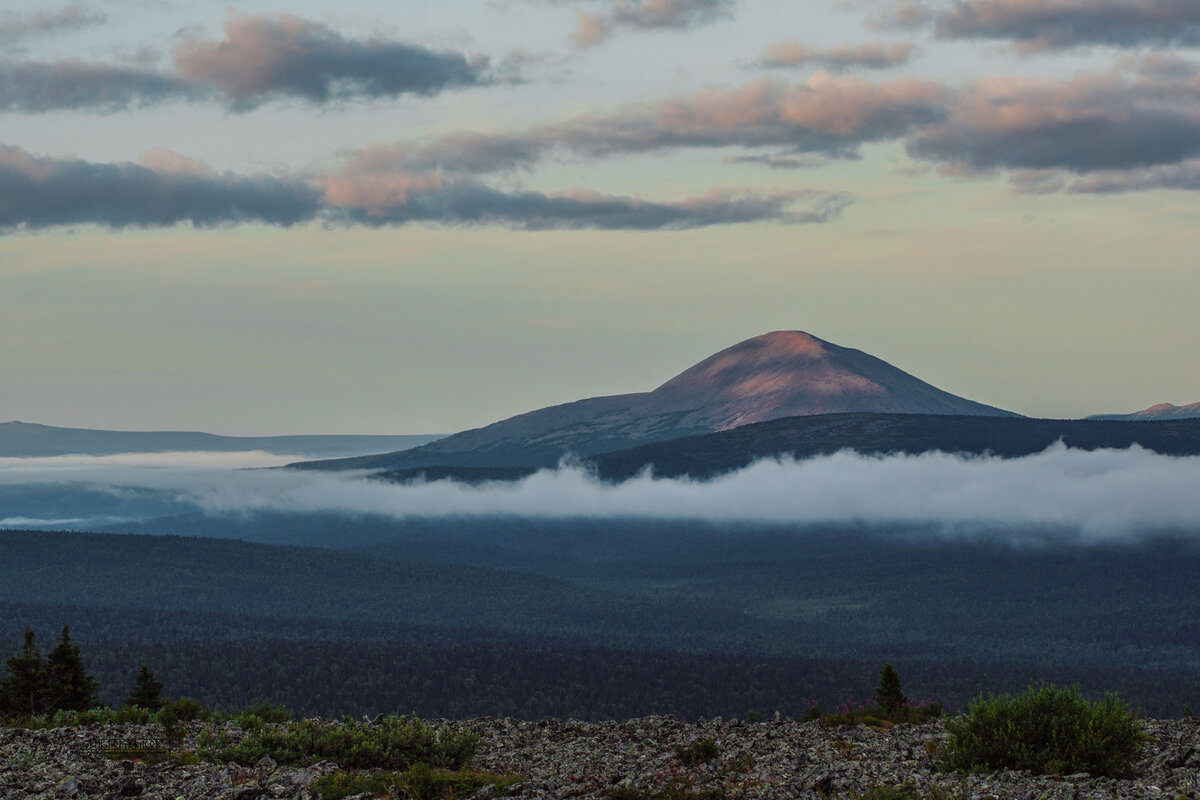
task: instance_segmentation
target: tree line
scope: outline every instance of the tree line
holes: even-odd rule
[[[46,657],[42,656],[31,627],[25,627],[21,652],[6,660],[6,672],[0,683],[0,717],[30,717],[62,711],[85,711],[100,705],[97,697],[98,683],[84,666],[79,646],[71,643],[68,625],[63,624],[58,643]],[[164,704],[161,694],[163,684],[156,680],[147,666],[142,663],[125,705],[156,709]]]

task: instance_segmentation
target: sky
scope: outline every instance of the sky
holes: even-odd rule
[[[180,3],[152,0],[34,4],[0,0],[0,419],[113,429],[196,429],[227,434],[452,432],[579,397],[648,390],[718,350],[769,330],[796,329],[873,354],[947,391],[1032,416],[1070,417],[1200,401],[1200,269],[1200,5],[1191,0],[578,0],[444,0],[438,3]]]

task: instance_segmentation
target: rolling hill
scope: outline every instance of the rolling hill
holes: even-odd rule
[[[1105,414],[1091,415],[1086,419],[1097,420],[1111,420],[1126,421],[1183,419],[1200,418],[1200,401],[1182,406],[1166,403],[1157,404],[1141,411],[1125,414]]]

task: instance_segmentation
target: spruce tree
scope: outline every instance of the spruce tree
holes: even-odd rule
[[[876,703],[888,713],[897,711],[908,704],[908,700],[902,692],[898,674],[892,664],[886,663],[880,671],[879,684],[875,694]]]
[[[153,674],[146,665],[142,664],[136,677],[134,687],[124,703],[128,706],[136,706],[149,709],[158,710],[165,704],[161,696],[163,684],[155,679]]]
[[[45,712],[48,695],[48,684],[47,667],[36,645],[33,630],[27,625],[24,632],[24,643],[20,655],[8,658],[6,675],[0,683],[0,709],[5,715],[16,716],[32,716]]]
[[[81,657],[79,647],[70,643],[68,626],[63,624],[59,643],[49,654],[47,659],[50,695],[48,705],[50,710],[62,710],[83,711],[96,705],[95,695],[98,683],[85,670]]]

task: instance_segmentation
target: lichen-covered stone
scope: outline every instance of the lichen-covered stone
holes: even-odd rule
[[[539,721],[489,718],[434,722],[457,731],[471,729],[483,738],[471,768],[523,776],[510,796],[525,798],[607,798],[614,787],[653,791],[672,786],[685,792],[723,791],[728,797],[773,800],[853,796],[880,787],[911,783],[921,795],[938,788],[943,796],[977,798],[1099,798],[1123,800],[1152,797],[1200,799],[1200,722],[1191,720],[1147,721],[1143,724],[1153,740],[1146,745],[1130,778],[1112,779],[1086,775],[1036,776],[1018,770],[968,776],[936,771],[936,758],[948,735],[940,721],[919,727],[903,725],[880,731],[863,726],[827,729],[814,722],[802,723],[784,719],[753,723],[715,719],[688,724],[668,715],[621,722]],[[264,798],[315,800],[310,783],[337,768],[330,761],[305,767],[280,765],[267,758],[253,766],[115,761],[103,755],[109,748],[151,746],[158,742],[159,726],[111,725],[40,731],[0,728],[0,799],[133,797],[148,800],[257,800]],[[720,753],[711,761],[684,766],[675,751],[700,739],[713,739]],[[183,748],[192,748],[204,724],[191,723]],[[478,800],[495,796],[492,788],[481,789]]]

